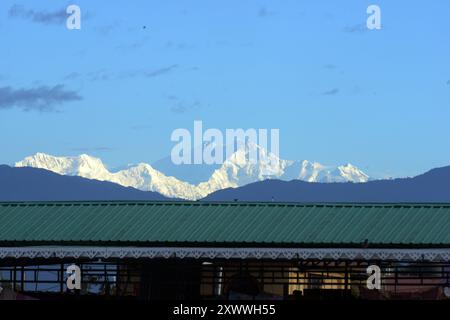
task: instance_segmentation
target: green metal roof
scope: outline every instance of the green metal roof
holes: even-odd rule
[[[124,245],[156,245],[167,246],[190,245],[223,246],[284,246],[307,247],[361,247],[366,240],[370,247],[450,247],[450,204],[301,204],[255,203],[151,202],[47,202],[43,203],[0,203],[0,246],[49,244],[62,245],[66,244],[99,245],[119,244]]]

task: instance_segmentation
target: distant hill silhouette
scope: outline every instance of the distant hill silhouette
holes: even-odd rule
[[[254,183],[235,189],[227,189],[215,192],[202,200],[209,201],[249,201],[302,202],[365,202],[370,203],[393,202],[401,202],[450,203],[450,166],[435,169],[413,178],[405,178],[390,180],[378,180],[365,183],[312,183],[296,180],[288,182],[277,180],[268,180]]]
[[[42,169],[26,167],[20,168],[14,168],[4,165],[0,165],[0,201],[79,201],[84,200],[88,201],[101,200],[168,200],[163,196],[154,192],[147,192],[128,187],[124,187],[114,183],[94,180],[73,176],[64,176]]]
[[[409,202],[450,203],[450,166],[441,168],[434,169],[424,174],[415,177],[390,180],[378,180],[365,183],[311,183],[298,180],[289,181],[269,180],[253,183],[239,188],[221,190],[211,194],[201,201],[237,201],[316,202],[366,202],[370,203],[393,202]],[[130,187],[124,187],[114,183],[87,179],[81,177],[60,175],[47,170],[27,167],[15,168],[0,164],[0,201],[51,201],[128,200],[170,200],[158,193],[141,191]]]

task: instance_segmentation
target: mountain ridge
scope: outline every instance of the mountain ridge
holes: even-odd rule
[[[144,191],[151,191],[159,193],[167,197],[195,200],[201,199],[216,191],[228,188],[237,188],[253,182],[269,179],[280,179],[288,181],[294,179],[298,179],[311,182],[344,182],[348,181],[365,182],[369,180],[369,176],[356,167],[350,164],[338,166],[326,166],[316,162],[286,160],[280,159],[273,154],[256,145],[247,146],[236,151],[217,168],[213,170],[208,180],[195,184],[181,180],[174,176],[167,175],[156,169],[151,164],[140,163],[115,172],[109,171],[101,159],[84,154],[78,156],[58,157],[42,153],[37,153],[15,163],[15,167],[31,167],[44,169],[64,175],[77,176],[104,181],[110,181],[128,187],[132,187]],[[257,162],[248,161],[251,148],[256,148],[260,157]],[[185,169],[189,170],[190,166]]]
[[[333,203],[340,202],[373,203],[450,203],[450,166],[439,167],[411,178],[402,178],[382,180],[375,180],[364,183],[312,183],[296,180],[289,181],[273,180],[252,183],[239,188],[220,190],[205,197],[201,201],[231,201],[266,202],[308,202]]]
[[[94,180],[76,176],[65,176],[43,169],[27,167],[19,168],[10,167],[6,165],[0,165],[0,201],[97,201],[120,200],[129,200],[164,201],[169,199],[155,192],[147,192],[128,187],[124,187],[111,182]]]
[[[215,201],[232,202],[236,201],[245,202],[315,203],[441,203],[450,203],[450,166],[433,169],[427,172],[412,178],[403,178],[384,180],[376,180],[363,183],[326,183],[308,182],[297,180],[288,181],[270,180],[252,183],[242,187],[224,189],[211,194],[198,201],[217,202]],[[0,165],[0,201],[134,201],[179,201],[180,199],[168,198],[154,192],[142,191],[129,187],[124,187],[115,183],[84,178],[77,176],[64,176],[48,170],[28,167],[18,168]]]

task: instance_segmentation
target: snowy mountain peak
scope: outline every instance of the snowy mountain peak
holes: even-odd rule
[[[213,192],[227,188],[235,188],[251,183],[268,179],[293,180],[301,180],[311,182],[366,182],[369,178],[366,174],[353,165],[349,164],[338,166],[326,166],[319,163],[305,160],[301,161],[283,160],[260,146],[255,144],[247,143],[241,145],[226,161],[211,172],[208,179],[196,184],[183,181],[173,176],[169,176],[146,163],[140,163],[115,172],[110,172],[100,159],[84,154],[78,156],[62,157],[55,157],[41,152],[15,163],[16,168],[26,166],[46,169],[64,175],[73,175],[93,179],[112,182],[146,191],[154,191],[168,197],[196,200],[204,197]],[[184,165],[186,171],[194,175],[196,171],[193,165]],[[257,161],[250,160],[256,151]]]
[[[196,199],[206,196],[199,193],[194,186],[173,177],[168,177],[162,173],[156,170],[150,165],[145,163],[141,163],[116,172],[110,172],[100,159],[84,154],[78,156],[60,157],[56,157],[42,153],[38,153],[14,164],[17,167],[34,167],[49,170],[64,175],[79,176],[91,179],[114,182],[124,186],[131,187],[146,191],[154,191],[169,197],[177,197],[189,199]]]
[[[369,176],[356,167],[348,163],[347,165],[339,166],[338,168],[340,175],[341,176],[345,179],[350,182],[366,182],[369,180]]]
[[[57,157],[42,153],[36,153],[35,155],[27,157],[23,160],[15,163],[15,167],[34,167],[46,169],[63,175],[79,175],[84,177],[93,179],[97,176],[108,172],[103,162],[99,159],[85,154],[75,157]]]

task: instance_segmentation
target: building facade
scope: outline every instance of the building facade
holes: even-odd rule
[[[442,300],[450,298],[450,204],[312,204],[264,203],[147,202],[38,202],[34,203],[0,203],[0,299],[123,299],[156,300],[287,300],[359,299],[401,299]],[[79,268],[80,287],[72,290],[68,286],[68,267],[74,265]],[[370,272],[374,267],[379,269],[379,278],[375,279],[377,272]],[[381,285],[375,289],[368,282]]]

